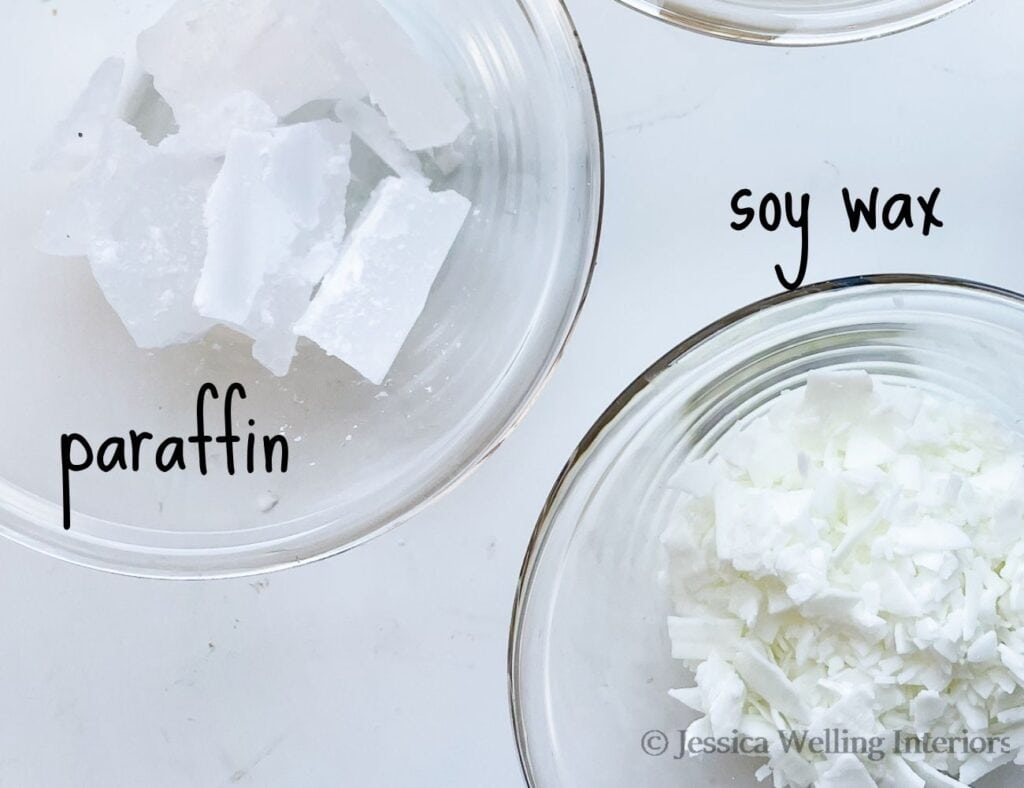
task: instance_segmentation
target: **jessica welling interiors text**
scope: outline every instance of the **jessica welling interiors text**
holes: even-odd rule
[[[676,760],[703,755],[730,755],[765,756],[778,751],[823,756],[853,754],[877,763],[889,755],[938,754],[973,754],[1006,755],[1014,752],[1010,737],[993,737],[971,736],[965,731],[963,736],[941,736],[905,734],[897,731],[888,735],[867,737],[852,735],[847,729],[827,729],[813,733],[806,731],[778,731],[775,737],[744,736],[737,731],[726,737],[689,737],[685,730],[668,733],[658,730],[647,731],[641,738],[641,746],[644,753],[652,757],[670,757]]]

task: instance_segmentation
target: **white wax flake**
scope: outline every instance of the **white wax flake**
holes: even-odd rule
[[[435,73],[424,62],[406,33],[376,0],[346,0],[329,4],[327,11],[333,32],[362,83],[367,87],[371,100],[382,110],[395,134],[410,149],[416,151],[452,144],[470,124],[468,117]]]
[[[797,689],[781,669],[771,659],[748,647],[737,654],[734,661],[734,667],[750,689],[755,692],[795,723],[809,720],[810,712],[803,702]]]
[[[941,717],[948,707],[948,702],[938,692],[923,690],[911,701],[910,710],[915,725],[919,731],[924,732]]]
[[[203,316],[237,325],[244,324],[252,312],[257,296],[268,277],[276,273],[290,259],[292,247],[302,230],[310,230],[319,222],[319,208],[326,196],[325,173],[333,152],[330,143],[316,124],[303,124],[261,132],[236,132],[229,143],[224,165],[210,192],[205,211],[205,221],[209,234],[208,249],[195,298],[195,307]]]
[[[673,659],[707,659],[715,647],[729,644],[733,640],[738,640],[740,635],[739,622],[732,620],[718,620],[672,617],[669,621],[669,628],[673,645]]]
[[[324,99],[358,100],[365,92],[322,22],[323,11],[321,2],[292,2],[288,0],[183,0],[175,4],[158,23],[138,36],[139,60],[154,77],[156,86],[177,113],[218,104],[239,91],[252,90],[282,117],[312,101]]]
[[[865,767],[855,755],[845,754],[840,756],[832,762],[829,768],[820,775],[816,783],[817,788],[876,788],[877,784]]]
[[[336,116],[344,123],[398,176],[425,180],[421,164],[418,158],[401,143],[395,137],[385,118],[373,108],[362,102],[354,103],[339,102],[335,110]]]
[[[329,353],[343,360],[376,385],[382,384],[425,305],[432,286],[468,214],[470,202],[454,192],[435,193],[417,183],[389,177],[376,190],[345,245],[338,265],[326,276],[309,309],[296,326],[295,333],[313,340]]]
[[[89,81],[84,91],[75,103],[69,115],[57,127],[38,155],[35,167],[66,168],[73,172],[81,171],[96,158],[100,150],[101,141],[115,113],[125,70],[125,61],[120,58],[109,58],[102,63]]]
[[[846,730],[857,736],[945,736],[1012,737],[1014,752],[977,755],[964,748],[904,757],[890,750],[879,760],[856,754],[773,751],[760,777],[772,777],[775,788],[815,785],[831,788],[965,786],[1013,758],[1024,741],[1024,549],[1018,537],[1024,527],[1024,440],[969,406],[855,371],[812,375],[805,388],[779,396],[757,420],[724,436],[710,454],[675,471],[669,486],[680,495],[662,539],[667,561],[663,574],[675,614],[667,623],[674,656],[697,676],[697,688],[672,692],[673,697],[706,715],[690,728],[707,735],[723,721],[757,720],[769,730]]]
[[[699,668],[695,676],[700,696],[699,709],[705,713],[714,736],[727,736],[741,726],[746,698],[746,687],[734,668],[713,651]]]

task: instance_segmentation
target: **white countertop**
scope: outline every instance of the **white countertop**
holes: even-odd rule
[[[1024,291],[1020,212],[1024,210],[1024,60],[1019,49],[1024,7],[1018,0],[984,0],[933,25],[895,37],[841,48],[794,51],[749,47],[703,38],[646,19],[608,0],[570,1],[595,72],[607,134],[608,192],[605,236],[593,290],[575,338],[555,377],[521,428],[485,466],[426,514],[367,546],[328,562],[258,580],[181,584],[128,580],[68,566],[0,543],[0,785],[24,788],[232,786],[507,788],[522,785],[508,714],[505,663],[509,615],[523,553],[545,495],[574,446],[605,405],[657,356],[710,321],[750,301],[780,291],[773,266],[796,270],[800,236],[793,230],[733,232],[729,199],[738,188],[812,193],[809,281],[860,273],[898,271],[960,275]],[[927,194],[941,186],[938,214],[946,225],[925,238],[916,231],[848,232],[840,189],[867,191],[876,185],[885,193]]]

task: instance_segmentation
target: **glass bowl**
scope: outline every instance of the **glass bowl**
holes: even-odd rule
[[[558,359],[583,303],[594,264],[602,208],[603,166],[599,117],[587,64],[570,17],[560,0],[386,0],[386,4],[460,98],[473,124],[448,185],[474,200],[474,211],[386,385],[378,388],[310,344],[302,348],[289,376],[275,379],[250,359],[250,344],[223,330],[200,343],[151,353],[137,349],[96,287],[85,261],[47,257],[35,251],[35,232],[59,184],[29,169],[39,139],[45,139],[102,58],[130,50],[137,35],[171,0],[149,3],[97,0],[87,4],[19,4],[0,36],[7,99],[0,166],[7,194],[19,196],[0,207],[2,363],[8,383],[3,387],[0,471],[0,531],[17,542],[75,563],[133,575],[184,578],[244,575],[295,565],[352,548],[403,520],[456,483],[495,449],[526,411]],[[137,473],[75,473],[71,531],[62,529],[61,434],[82,433],[97,446],[104,438],[144,429],[159,437],[192,435],[198,390],[205,383],[245,385],[249,398],[235,403],[236,434],[247,435],[246,419],[255,419],[257,435],[287,435],[292,461],[287,475],[226,475],[223,455],[211,457],[212,472],[203,478],[191,453],[189,472],[158,473],[151,460]]]
[[[684,342],[652,366],[615,401],[581,443],[554,488],[539,521],[524,564],[510,635],[510,689],[516,736],[527,783],[538,788],[593,788],[707,786],[754,788],[758,761],[740,755],[677,760],[680,734],[696,717],[666,693],[691,678],[671,656],[667,632],[668,595],[656,582],[662,556],[659,539],[677,495],[666,483],[683,462],[706,454],[728,429],[753,417],[782,391],[801,385],[812,370],[864,369],[887,380],[903,380],[957,398],[968,398],[1014,425],[1023,419],[1024,296],[960,280],[907,276],[875,276],[835,281],[763,301],[727,317]],[[981,785],[1004,788],[1020,784],[1020,771],[1005,770],[989,775]]]
[[[898,32],[929,22],[968,4],[972,0],[618,0],[623,4],[654,17],[694,31],[743,42],[789,46],[801,46],[845,43],[873,38]]]

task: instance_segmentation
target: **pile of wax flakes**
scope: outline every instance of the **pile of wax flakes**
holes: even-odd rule
[[[252,338],[254,358],[276,375],[288,374],[300,336],[310,339],[379,386],[385,379],[427,301],[434,282],[470,211],[470,201],[454,191],[433,191],[429,171],[450,174],[459,157],[452,146],[469,126],[467,116],[394,19],[374,0],[181,0],[137,39],[137,64],[113,57],[104,62],[40,156],[39,167],[68,174],[70,186],[46,217],[41,246],[49,254],[88,258],[98,285],[140,348],[162,348],[199,339],[216,324],[225,325]],[[361,142],[359,149],[378,161],[381,177],[360,212],[352,201],[353,136]],[[345,215],[355,207],[357,217],[349,228]]]
[[[710,456],[684,464],[671,484],[682,493],[662,542],[667,553],[664,575],[674,611],[668,625],[673,655],[695,674],[696,687],[673,690],[672,696],[703,715],[686,732],[690,739],[739,735],[772,742],[757,778],[779,788],[966,788],[1007,762],[1024,763],[1024,479],[1024,446],[1021,436],[977,406],[909,385],[896,385],[862,371],[814,372],[804,388],[782,393],[757,419],[728,431]],[[833,738],[833,751],[787,745],[779,730]],[[840,741],[881,741],[877,756],[848,745]]]

